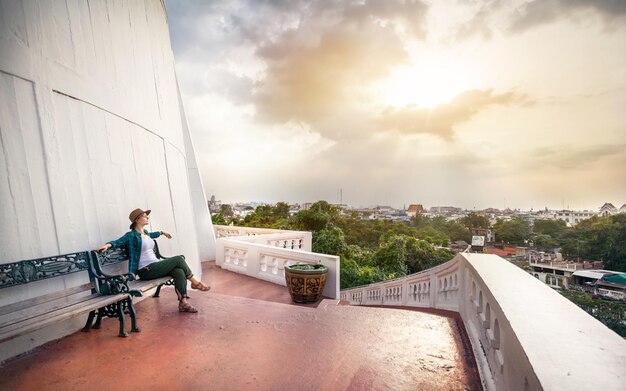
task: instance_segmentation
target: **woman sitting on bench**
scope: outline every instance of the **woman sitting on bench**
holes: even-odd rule
[[[96,251],[105,251],[110,248],[124,246],[128,247],[129,259],[129,271],[143,280],[155,279],[169,275],[174,279],[175,290],[179,301],[179,311],[194,313],[198,310],[188,302],[187,289],[187,280],[191,280],[191,288],[202,291],[207,291],[211,288],[194,277],[183,256],[180,255],[160,260],[156,257],[154,250],[155,244],[152,238],[158,238],[161,234],[171,240],[172,235],[164,231],[154,232],[149,232],[143,228],[149,223],[149,215],[151,210],[144,211],[138,208],[130,213],[129,218],[131,222],[130,231],[120,238],[97,248]]]

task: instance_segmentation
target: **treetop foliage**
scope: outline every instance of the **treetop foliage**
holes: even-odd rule
[[[498,219],[491,227],[487,217],[473,212],[457,221],[448,221],[442,216],[430,218],[419,213],[407,223],[381,220],[362,220],[354,212],[350,215],[342,214],[340,208],[319,200],[308,209],[300,211],[290,216],[288,203],[281,202],[275,205],[261,205],[243,219],[237,219],[229,205],[222,205],[220,212],[213,216],[214,224],[230,224],[263,228],[288,229],[309,231],[313,233],[313,251],[341,256],[341,287],[346,288],[398,277],[430,268],[451,259],[453,254],[446,250],[437,250],[435,246],[447,247],[450,243],[461,240],[471,242],[472,230],[490,228],[496,234],[496,241],[514,245],[526,245],[530,243],[541,248],[561,248],[562,254],[571,259],[580,258],[604,261],[607,269],[626,272],[626,213],[605,217],[596,217],[582,222],[572,229],[559,220],[535,220],[533,228],[523,217],[514,217],[509,220]]]

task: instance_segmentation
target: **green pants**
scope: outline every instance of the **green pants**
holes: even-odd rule
[[[137,271],[140,279],[145,280],[155,279],[169,275],[174,279],[174,283],[177,295],[179,300],[187,297],[187,279],[193,276],[192,272],[181,254],[170,258],[163,259],[153,263]]]

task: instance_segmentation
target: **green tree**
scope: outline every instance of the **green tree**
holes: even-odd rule
[[[407,274],[408,268],[406,262],[407,256],[406,249],[408,237],[404,235],[393,235],[380,244],[378,249],[374,254],[373,259],[373,263],[378,266],[387,274],[393,278],[403,276]]]
[[[222,213],[217,213],[213,215],[211,215],[211,217],[212,223],[215,225],[226,225],[228,224]]]
[[[415,215],[410,218],[410,225],[417,228],[422,228],[427,225],[430,219],[426,216],[424,216],[421,212],[417,212]]]
[[[471,240],[471,234],[468,228],[467,228],[458,222],[454,221],[450,221],[445,223],[443,230],[451,241],[463,240],[469,243]]]
[[[278,202],[275,206],[267,205],[260,205],[255,209],[253,213],[249,214],[244,218],[243,222],[245,226],[253,227],[285,229],[289,228],[289,205],[284,202]]]
[[[453,258],[453,253],[447,250],[436,250],[431,243],[424,240],[419,240],[414,238],[408,237],[405,244],[405,262],[407,266],[409,274],[414,273],[431,268],[438,265],[446,262]]]
[[[468,229],[470,233],[475,229],[488,229],[490,226],[489,219],[484,215],[472,212],[467,215],[459,219],[459,223]]]
[[[244,219],[244,226],[263,228],[269,228],[276,221],[272,213],[272,205],[260,205],[256,207],[253,213],[247,215]]]
[[[626,272],[626,213],[621,213],[615,215],[603,217],[595,217],[583,221],[573,228],[567,230],[563,235],[561,239],[562,251],[567,258],[581,258],[591,260],[600,260],[604,262],[604,269]]]
[[[226,218],[232,218],[234,215],[234,213],[231,205],[229,204],[221,204],[220,206],[219,213]]]
[[[308,209],[306,210],[302,210],[295,214],[292,221],[292,227],[298,230],[310,231],[315,233],[324,229],[328,226],[330,219],[329,215],[325,213],[322,213]]]
[[[302,210],[295,214],[291,221],[292,228],[297,229],[315,232],[320,231],[328,227],[331,222],[335,222],[339,217],[340,209],[331,205],[325,201],[319,201],[311,205],[310,209]]]
[[[530,227],[528,221],[520,217],[513,217],[512,219],[507,221],[499,218],[493,227],[497,239],[506,243],[516,245],[521,245],[529,238],[530,232]]]
[[[222,204],[217,212],[217,213],[211,215],[212,223],[218,225],[228,225],[235,218],[233,210],[231,204]]]
[[[559,247],[559,241],[551,236],[547,234],[531,234],[530,238],[535,246],[541,248],[552,248]]]
[[[384,233],[387,226],[381,221],[361,220],[357,218],[344,218],[337,219],[336,225],[342,229],[346,237],[347,243],[374,250],[378,247],[379,240]]]
[[[450,241],[448,234],[446,232],[438,230],[431,226],[427,226],[422,229],[418,230],[416,237],[423,240],[435,245],[448,246]]]
[[[290,215],[289,213],[290,209],[289,205],[287,203],[283,202],[278,202],[272,209],[272,214],[277,220],[280,219],[289,219]]]
[[[385,279],[385,274],[381,269],[375,266],[367,265],[360,265],[355,261],[348,258],[341,258],[340,263],[341,263],[340,284],[342,289],[365,285],[381,281]]]
[[[339,215],[340,209],[338,207],[331,205],[326,201],[321,200],[314,203],[313,203],[309,209],[315,212],[322,213],[326,213],[329,217],[334,218],[335,218]]]
[[[549,235],[551,238],[558,239],[566,232],[567,228],[565,221],[561,220],[546,220],[540,219],[535,221],[533,227],[533,232],[537,234]]]
[[[326,254],[342,256],[348,256],[349,248],[342,230],[337,227],[331,227],[329,228],[323,229],[315,233],[313,237],[312,250],[315,252]]]

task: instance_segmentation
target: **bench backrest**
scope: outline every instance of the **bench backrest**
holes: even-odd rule
[[[113,248],[103,252],[92,251],[92,255],[94,258],[94,267],[98,268],[108,274],[124,274],[129,272],[128,265],[128,249],[124,246],[121,247]],[[163,258],[159,250],[157,241],[154,239],[155,245],[154,250],[156,257],[160,259]]]
[[[124,274],[129,272],[128,265],[128,251],[125,246],[112,249],[102,252],[92,251],[92,255],[94,262],[94,267],[101,272],[104,272],[111,275]]]
[[[4,264],[0,264],[0,289],[5,288],[12,287],[40,280],[63,276],[69,274],[84,271],[88,271],[90,255],[88,251],[81,252],[35,259],[25,260]]]

